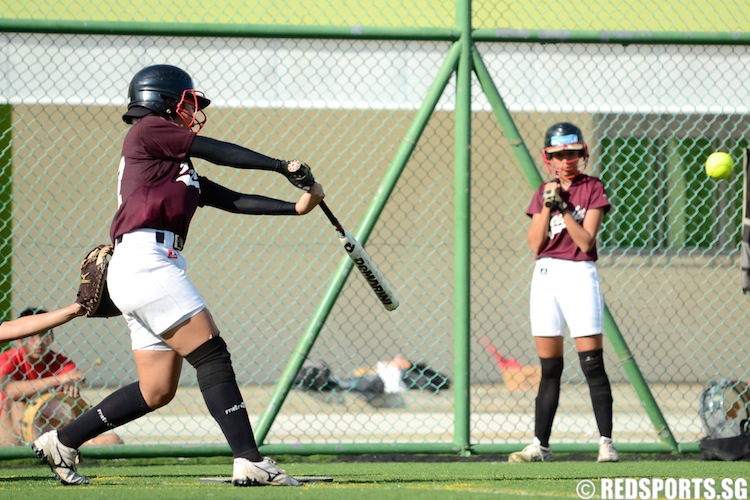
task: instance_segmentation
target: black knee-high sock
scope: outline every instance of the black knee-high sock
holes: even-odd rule
[[[536,399],[535,414],[535,435],[540,441],[542,446],[549,447],[549,441],[551,434],[552,426],[559,402],[561,378],[564,364],[562,356],[559,358],[540,358],[541,368],[541,379]]]
[[[196,368],[198,382],[207,407],[221,429],[230,447],[235,458],[242,457],[254,461],[262,461],[262,456],[259,451],[253,434],[245,404],[237,384],[235,375],[231,363],[231,358],[224,341],[221,337],[214,337],[189,354],[185,358],[190,364]]]
[[[152,411],[148,406],[140,390],[137,382],[121,388],[109,395],[96,406],[87,411],[68,425],[58,431],[58,437],[61,443],[77,449],[85,442],[107,431],[136,419]]]
[[[606,437],[612,437],[613,422],[613,401],[610,382],[605,370],[603,356],[603,348],[598,350],[579,352],[579,358],[582,370],[589,386],[590,395],[597,425],[601,436]]]

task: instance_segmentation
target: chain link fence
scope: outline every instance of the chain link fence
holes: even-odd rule
[[[469,4],[378,2],[277,2],[247,4],[227,1],[186,9],[171,3],[3,3],[0,86],[2,266],[0,305],[9,319],[28,306],[52,308],[71,302],[79,261],[90,247],[106,241],[116,205],[117,167],[126,126],[121,119],[130,77],[147,64],[167,63],[185,68],[212,101],[204,135],[244,145],[272,157],[305,159],[326,188],[328,205],[354,234],[388,175],[398,171],[397,181],[365,245],[398,294],[402,306],[388,314],[356,271],[349,276],[321,326],[312,323],[346,257],[323,213],[285,219],[230,215],[210,209],[198,211],[185,250],[192,276],[227,340],[251,418],[265,446],[285,452],[389,450],[428,451],[510,451],[532,439],[537,360],[528,322],[528,292],[534,257],[526,246],[526,210],[535,186],[518,153],[530,154],[536,175],[547,178],[540,154],[545,128],[560,120],[581,126],[592,154],[587,173],[603,178],[613,205],[601,231],[599,265],[606,304],[658,408],[647,409],[624,359],[605,340],[605,362],[614,385],[615,439],[624,451],[662,450],[668,434],[685,450],[705,434],[698,412],[701,389],[716,378],[748,379],[748,341],[744,331],[739,259],[742,196],[741,167],[729,181],[711,181],[702,170],[710,151],[728,151],[739,164],[749,136],[750,54],[740,21],[748,11],[743,3],[662,2],[656,12],[649,4],[577,3],[557,12],[549,3],[531,2],[522,7],[473,1],[474,46],[513,122],[504,124],[475,73],[471,77],[470,212],[456,211],[455,181],[462,170],[455,144],[459,123],[455,72],[450,76],[423,128],[414,126],[459,41],[461,20]],[[92,403],[136,377],[124,320],[77,320],[58,329],[52,347],[88,370],[83,396]],[[127,445],[224,445],[223,437],[204,409],[192,368],[184,369],[175,402],[117,430]],[[578,450],[595,449],[598,437],[586,385],[569,340],[561,400],[552,439]],[[273,409],[274,393],[305,332],[314,332],[308,360],[326,363],[337,388],[282,391],[282,406]],[[271,173],[238,171],[196,161],[197,172],[237,190],[293,200],[298,195],[284,179]],[[456,304],[455,284],[464,270],[456,264],[456,214],[470,222],[470,304]],[[392,365],[402,357],[435,370],[419,388],[394,385]],[[462,335],[456,311],[470,311],[468,336]],[[456,371],[464,354],[470,367],[466,378]],[[410,152],[402,170],[395,159],[406,147]],[[667,432],[655,425],[654,413],[663,415]],[[456,436],[469,429],[468,446]]]

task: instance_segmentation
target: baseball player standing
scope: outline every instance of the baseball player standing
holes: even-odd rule
[[[144,68],[131,79],[128,95],[128,108],[122,119],[131,126],[124,140],[118,178],[118,206],[110,231],[115,248],[108,270],[108,289],[113,302],[121,310],[131,332],[131,341],[139,380],[116,391],[67,426],[40,436],[31,447],[64,484],[88,484],[90,479],[77,473],[78,449],[85,441],[106,431],[132,421],[169,403],[176,394],[183,358],[196,369],[198,383],[208,409],[225,436],[234,456],[232,481],[235,486],[268,485],[298,486],[299,482],[259,453],[226,345],[201,295],[186,274],[186,261],[181,252],[187,238],[190,221],[198,207],[209,206],[232,213],[262,215],[300,215],[310,213],[324,197],[323,187],[315,182],[309,167],[297,160],[287,161],[270,158],[235,144],[223,142],[197,135],[205,122],[204,110],[211,102],[195,88],[191,77],[182,69],[164,64]],[[200,158],[216,164],[242,169],[256,169],[279,172],[304,191],[296,203],[236,192],[196,174],[190,158]]]
[[[582,369],[589,387],[594,412],[600,436],[598,462],[616,462],[620,459],[612,441],[612,391],[603,360],[603,301],[595,262],[598,258],[596,241],[603,217],[610,207],[602,182],[597,178],[583,174],[589,157],[587,145],[579,128],[571,123],[556,123],[546,132],[543,156],[545,165],[556,180],[544,183],[537,189],[527,210],[531,220],[527,238],[531,249],[536,255],[530,294],[530,312],[531,328],[540,360],[542,374],[535,406],[535,436],[532,444],[509,456],[509,462],[551,461],[552,455],[549,443],[553,421],[559,402],[564,349],[563,336],[567,326],[574,341]]]

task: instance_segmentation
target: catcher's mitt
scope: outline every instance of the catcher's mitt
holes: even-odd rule
[[[80,283],[76,302],[81,305],[87,317],[102,317],[107,318],[121,315],[122,313],[112,301],[109,295],[106,282],[108,264],[114,250],[113,245],[99,245],[91,250],[83,260],[80,267]]]

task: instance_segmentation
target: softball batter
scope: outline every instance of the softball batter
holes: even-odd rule
[[[127,321],[139,380],[116,391],[67,426],[40,436],[31,447],[64,484],[88,484],[90,479],[77,473],[78,448],[90,438],[136,419],[169,403],[176,394],[183,358],[196,369],[198,383],[208,409],[225,436],[234,456],[232,483],[237,486],[268,485],[298,486],[299,482],[259,453],[226,345],[204,301],[186,273],[186,262],[182,253],[191,219],[198,207],[208,206],[232,213],[262,215],[302,215],[310,212],[324,197],[323,187],[315,181],[308,166],[296,160],[286,161],[270,158],[243,147],[196,135],[206,121],[204,110],[211,102],[195,88],[191,77],[178,67],[157,64],[140,70],[130,82],[125,122],[132,125],[124,139],[118,177],[118,206],[110,231],[115,248],[108,270],[108,288],[111,297]],[[243,169],[269,170],[281,173],[304,192],[296,203],[233,191],[196,174],[190,158],[200,158],[216,164]]]
[[[583,372],[588,383],[595,416],[600,436],[598,462],[617,462],[619,458],[612,441],[612,392],[603,359],[603,302],[596,265],[597,255],[596,238],[604,216],[610,207],[602,182],[597,178],[583,174],[589,156],[587,146],[579,128],[569,123],[558,123],[548,129],[542,154],[545,164],[555,180],[541,185],[535,193],[527,210],[531,220],[527,238],[531,249],[536,255],[530,295],[530,316],[532,333],[540,359],[542,375],[535,406],[535,435],[532,445],[510,455],[509,462],[548,461],[552,459],[549,441],[554,417],[558,407],[564,354],[563,336],[567,325],[574,340]]]

